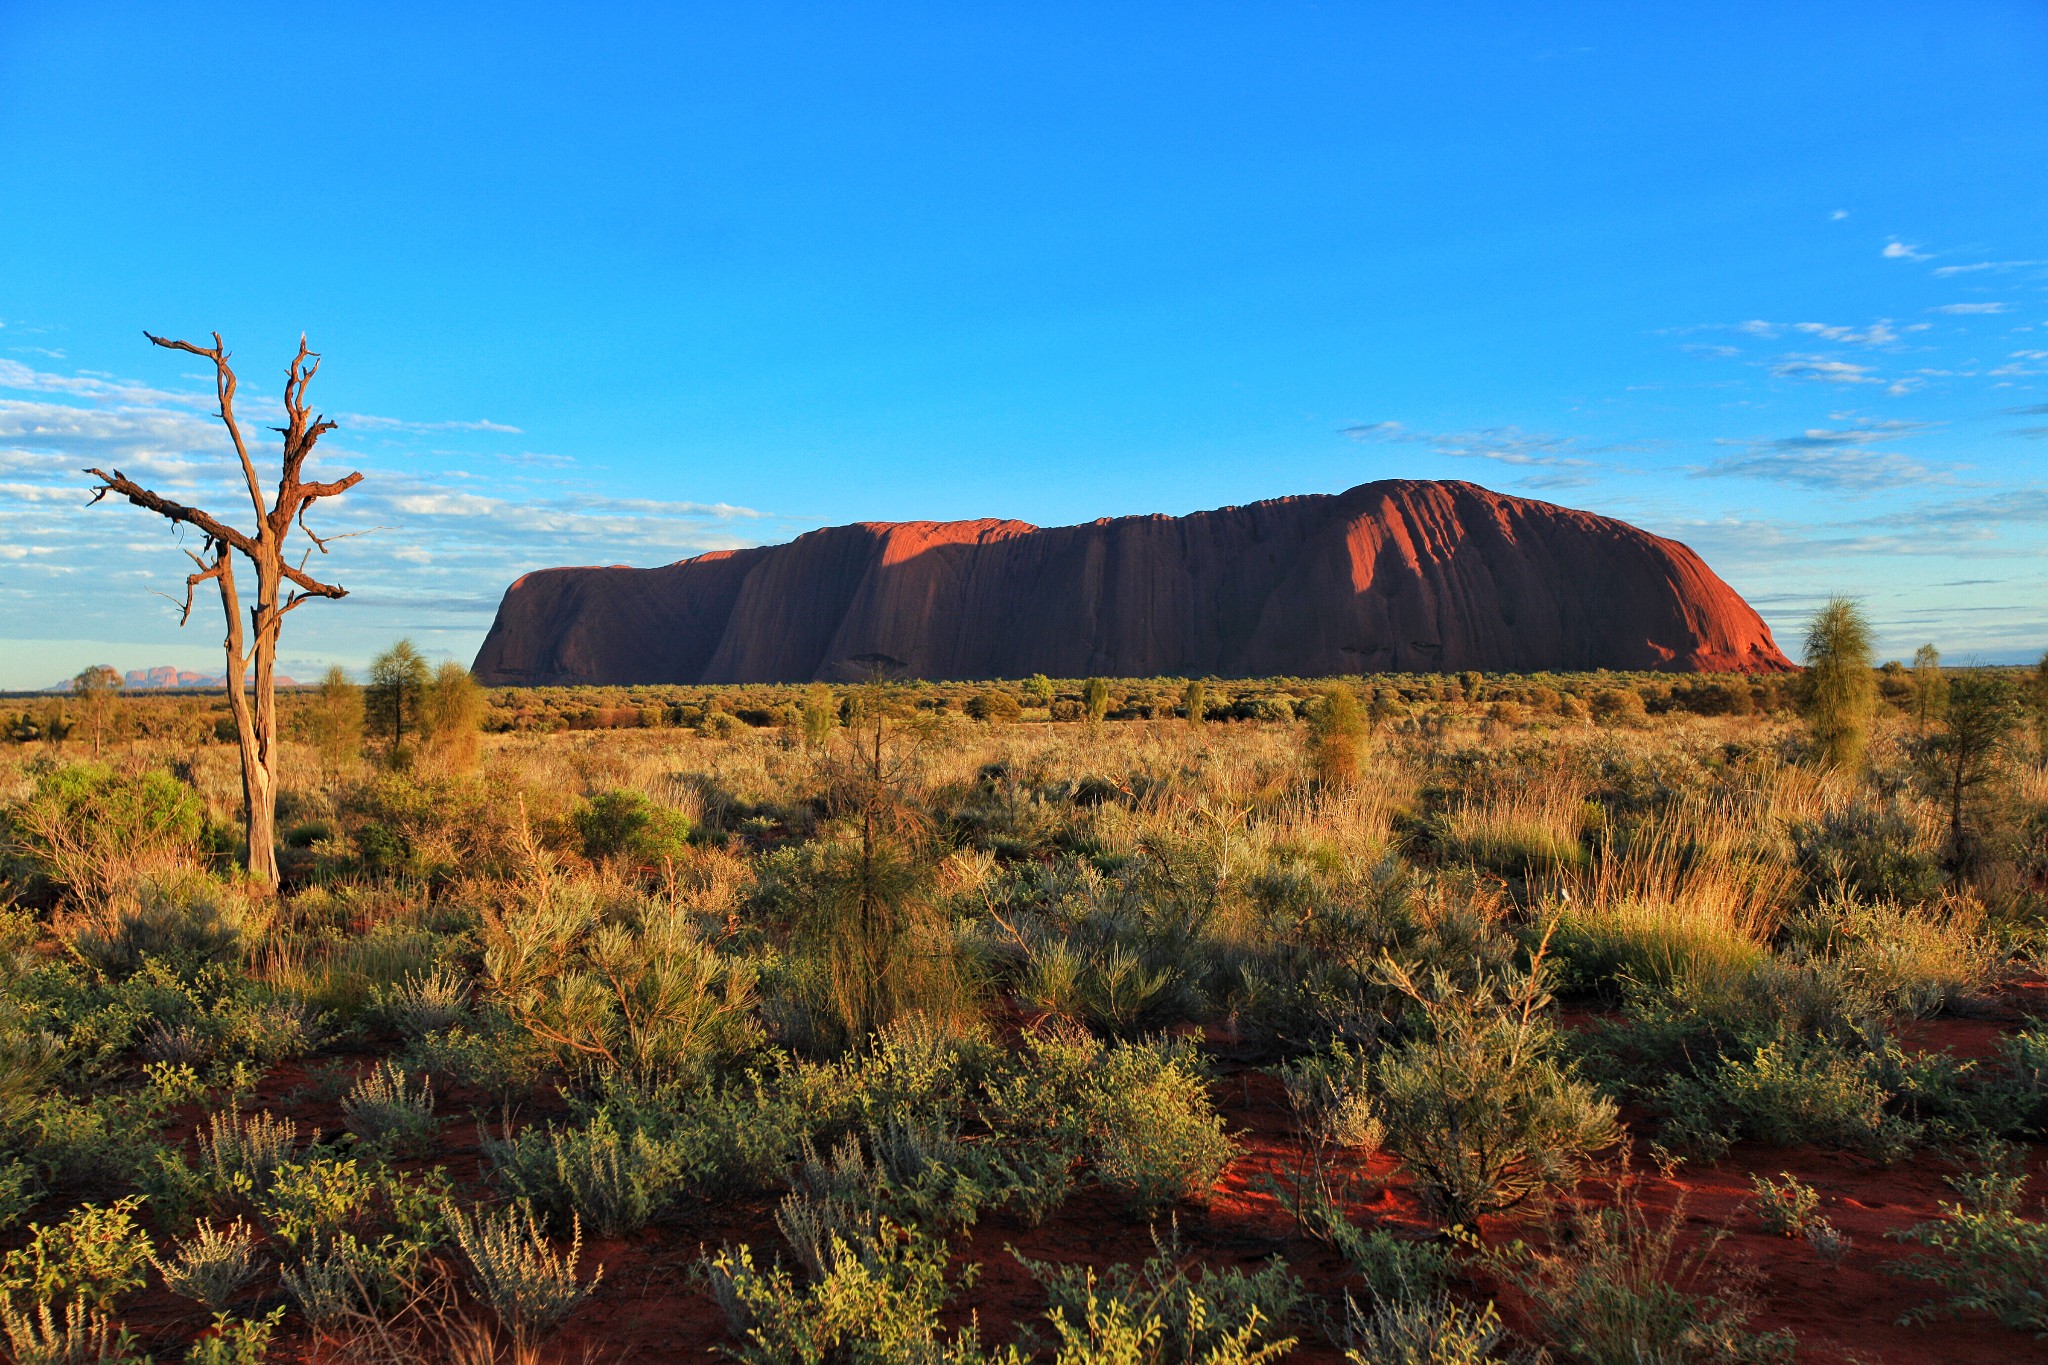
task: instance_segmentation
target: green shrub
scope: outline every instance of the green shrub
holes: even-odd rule
[[[948,1337],[938,1319],[955,1286],[946,1277],[947,1247],[884,1224],[873,1238],[854,1242],[835,1237],[822,1258],[822,1273],[805,1283],[780,1266],[758,1268],[748,1246],[722,1251],[698,1264],[697,1273],[723,1311],[738,1342],[726,1350],[743,1365],[819,1365],[820,1361],[842,1359],[862,1365],[914,1360],[931,1365],[978,1365],[985,1359],[972,1327]],[[1024,1365],[1015,1353],[1004,1353],[1003,1365]]]
[[[38,1305],[73,1299],[96,1309],[107,1309],[119,1295],[140,1288],[146,1280],[142,1270],[153,1251],[149,1237],[135,1222],[134,1214],[143,1199],[135,1195],[107,1205],[82,1204],[58,1224],[31,1224],[29,1244],[9,1252],[0,1262],[0,1291],[10,1296],[22,1293]]]
[[[681,1176],[677,1152],[637,1128],[621,1133],[608,1113],[600,1111],[584,1128],[527,1129],[502,1139],[484,1136],[481,1143],[495,1178],[514,1195],[547,1211],[557,1228],[588,1225],[599,1236],[612,1237],[635,1231],[652,1219],[675,1195]]]
[[[169,1262],[154,1256],[150,1258],[170,1292],[197,1301],[215,1313],[224,1312],[238,1294],[252,1282],[263,1267],[260,1235],[241,1219],[220,1227],[202,1218],[191,1235],[178,1243]]]
[[[1751,1176],[1754,1199],[1751,1208],[1767,1231],[1785,1238],[1799,1237],[1817,1220],[1819,1193],[1789,1173],[1782,1173],[1782,1185],[1762,1175]]]
[[[216,1313],[210,1334],[195,1341],[185,1357],[186,1365],[262,1365],[268,1357],[269,1346],[285,1310],[279,1306],[260,1319],[234,1319],[223,1313]]]
[[[1861,799],[1825,812],[1814,820],[1794,822],[1788,830],[1800,869],[1811,886],[1820,891],[1845,892],[1867,902],[1891,900],[1911,904],[1931,899],[1940,889],[1944,876],[1937,858],[1920,848],[1916,829],[1895,801],[1881,805]]]
[[[432,1089],[423,1076],[415,1088],[402,1068],[386,1059],[359,1078],[342,1099],[341,1107],[348,1130],[367,1143],[394,1152],[413,1154],[423,1151],[437,1130]]]
[[[1590,1365],[1638,1365],[1650,1361],[1703,1365],[1790,1365],[1794,1343],[1789,1333],[1757,1334],[1746,1326],[1755,1307],[1744,1276],[1715,1262],[1719,1237],[1702,1239],[1688,1252],[1677,1245],[1685,1220],[1682,1199],[1664,1218],[1652,1219],[1641,1206],[1634,1181],[1624,1174],[1612,1206],[1571,1212],[1553,1229],[1547,1252],[1522,1249],[1519,1259],[1496,1258],[1506,1275],[1526,1296],[1545,1333],[1570,1359]]]
[[[546,1240],[529,1207],[516,1204],[501,1212],[480,1208],[468,1216],[454,1204],[444,1205],[444,1216],[468,1264],[477,1296],[489,1305],[503,1326],[518,1333],[550,1331],[560,1326],[591,1293],[604,1275],[601,1265],[587,1282],[575,1276],[582,1244],[580,1221],[572,1219],[571,1243],[566,1252],[556,1253]]]
[[[1397,1297],[1378,1300],[1369,1312],[1362,1310],[1346,1295],[1346,1317],[1342,1340],[1348,1365],[1484,1365],[1521,1359],[1520,1353],[1512,1350],[1509,1335],[1494,1304],[1489,1302],[1476,1309],[1461,1304],[1440,1292],[1420,1297]]]
[[[311,1236],[298,1262],[280,1268],[280,1285],[310,1325],[322,1329],[366,1315],[378,1316],[401,1303],[417,1272],[419,1248],[390,1237],[367,1244],[349,1232]]]
[[[198,1176],[203,1196],[215,1206],[223,1208],[268,1197],[280,1172],[292,1162],[297,1138],[296,1126],[289,1120],[264,1111],[246,1117],[233,1107],[210,1115],[206,1127],[195,1135],[200,1161]]]
[[[138,1354],[136,1341],[126,1329],[113,1323],[104,1313],[77,1301],[68,1303],[60,1314],[48,1303],[41,1303],[26,1311],[8,1298],[0,1298],[0,1333],[5,1333],[13,1365],[149,1365],[149,1357]]]
[[[1301,1133],[1312,1140],[1371,1153],[1383,1144],[1386,1129],[1370,1090],[1370,1064],[1365,1050],[1333,1041],[1326,1051],[1283,1065],[1279,1071]]]
[[[384,994],[381,1011],[408,1037],[419,1038],[450,1029],[467,1022],[470,1016],[470,986],[466,980],[450,968],[437,966],[426,971],[410,974],[401,983]]]
[[[497,1003],[532,1036],[535,1046],[587,1077],[648,1089],[698,1080],[751,1051],[761,1039],[752,1012],[756,977],[750,965],[718,953],[685,912],[644,902],[618,908],[605,904],[591,887],[580,883],[551,883],[484,919],[484,973]]]
[[[1989,993],[2009,968],[2010,956],[1990,932],[1982,910],[1969,900],[1909,907],[1892,903],[1868,904],[1842,896],[1828,896],[1786,925],[1787,956],[1825,974],[1842,995],[1844,1010],[1860,1014],[1919,1017],[1954,1009]]]
[[[1571,1071],[1553,1023],[1540,1012],[1549,999],[1542,991],[1539,966],[1504,989],[1493,977],[1462,990],[1441,974],[1424,987],[1399,971],[1395,975],[1416,1005],[1413,1036],[1387,1048],[1376,1065],[1378,1109],[1386,1127],[1386,1146],[1411,1171],[1426,1202],[1449,1223],[1462,1226],[1571,1179],[1585,1156],[1614,1142],[1619,1133],[1614,1105]]]
[[[1099,1273],[1093,1265],[1058,1265],[1018,1258],[1018,1262],[1047,1292],[1047,1317],[1059,1339],[1059,1361],[1158,1361],[1201,1361],[1206,1365],[1250,1365],[1278,1359],[1294,1348],[1295,1337],[1276,1334],[1303,1301],[1303,1286],[1279,1260],[1256,1272],[1188,1270],[1188,1255],[1175,1236],[1141,1267],[1114,1265]]]
[[[1291,1351],[1297,1338],[1276,1335],[1305,1303],[1304,1285],[1277,1258],[1255,1273],[1190,1266],[1191,1256],[1178,1240],[1178,1229],[1163,1243],[1155,1236],[1156,1254],[1138,1267],[1118,1263],[1099,1271],[1089,1264],[1061,1265],[1016,1258],[1047,1294],[1046,1316],[1067,1349],[1084,1340],[1098,1353],[1121,1354],[1106,1337],[1140,1345],[1141,1358],[1169,1361],[1267,1360]]]
[[[664,860],[680,857],[686,851],[691,830],[689,819],[676,810],[658,805],[637,790],[612,790],[595,795],[572,817],[586,857],[595,862],[623,859],[657,868]]]
[[[198,864],[206,821],[197,792],[159,768],[127,776],[100,762],[48,767],[35,774],[29,795],[0,818],[0,846],[24,865],[28,881],[45,883],[90,908],[106,907],[141,880]]]
[[[966,714],[975,720],[985,722],[1014,722],[1021,716],[1021,705],[1015,696],[1003,689],[987,689],[970,697],[965,706]]]
[[[1087,1093],[1090,1155],[1097,1179],[1123,1196],[1135,1211],[1154,1211],[1180,1200],[1204,1200],[1235,1151],[1209,1096],[1207,1077],[1193,1048],[1130,1042],[1105,1051],[1094,1070]]]
[[[1665,1144],[1713,1158],[1732,1141],[1745,1138],[1780,1148],[1812,1144],[1852,1148],[1886,1160],[1898,1159],[1920,1139],[1917,1127],[1887,1111],[1888,1093],[1874,1073],[1871,1059],[1851,1053],[1824,1039],[1803,1037],[1788,1030],[1757,1046],[1740,1048],[1700,1076],[1674,1074],[1661,1090],[1661,1107],[1671,1116],[1664,1134]]]
[[[1890,1235],[1929,1249],[1936,1255],[1909,1258],[1886,1267],[1892,1272],[1938,1285],[1950,1295],[1946,1308],[1951,1312],[1982,1311],[2013,1328],[2048,1335],[2048,1223],[2023,1217],[2018,1209],[2026,1178],[2014,1148],[1997,1143],[1986,1151],[1988,1169],[1951,1181],[1963,1197],[1958,1203],[1941,1203],[1943,1217]],[[1925,1321],[1941,1310],[1931,1306],[1909,1313],[1907,1321]]]

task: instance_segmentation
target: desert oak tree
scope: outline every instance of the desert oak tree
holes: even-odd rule
[[[275,658],[283,617],[310,598],[343,598],[346,589],[314,579],[304,569],[313,549],[325,553],[328,542],[306,526],[303,517],[316,500],[338,496],[362,480],[356,471],[332,482],[306,482],[302,470],[318,438],[336,424],[308,408],[304,395],[320,364],[303,337],[288,368],[283,397],[288,425],[274,429],[284,437],[275,500],[266,505],[261,479],[233,410],[237,380],[218,332],[210,348],[144,333],[152,344],[207,359],[214,365],[220,417],[237,454],[255,514],[255,531],[245,532],[206,512],[174,502],[134,483],[119,471],[85,470],[99,482],[91,501],[97,503],[109,493],[200,532],[203,548],[186,552],[198,569],[187,577],[181,625],[190,618],[194,591],[206,581],[217,584],[227,624],[225,685],[241,753],[249,874],[261,885],[274,889],[278,882],[274,832],[279,752],[274,686]],[[254,596],[245,630],[233,559],[238,553],[249,562],[255,577]],[[285,541],[295,522],[310,542],[296,564],[287,559]],[[253,689],[246,681],[253,664]]]

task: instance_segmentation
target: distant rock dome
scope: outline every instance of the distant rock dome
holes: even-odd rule
[[[556,568],[525,574],[507,589],[474,668],[489,685],[766,683],[851,680],[875,673],[933,679],[1111,676],[1322,676],[1371,672],[1588,670],[1781,671],[1791,667],[1758,614],[1687,547],[1608,517],[1495,493],[1467,482],[1383,480],[1334,495],[1295,496],[1188,515],[1124,517],[1044,530],[1018,521],[861,523],[815,531],[782,545],[710,553],[667,566]]]

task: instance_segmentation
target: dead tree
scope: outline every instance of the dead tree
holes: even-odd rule
[[[134,483],[119,471],[84,470],[99,481],[91,501],[96,503],[111,493],[201,533],[202,549],[185,551],[198,568],[187,577],[181,625],[189,620],[196,588],[209,580],[217,585],[227,623],[225,683],[240,750],[249,873],[261,886],[276,889],[275,818],[279,754],[274,686],[275,658],[283,617],[310,598],[343,598],[346,589],[316,580],[304,571],[313,549],[325,554],[328,542],[306,526],[303,517],[314,502],[341,494],[362,480],[360,472],[326,483],[302,481],[302,469],[318,438],[336,424],[309,411],[304,395],[320,364],[302,336],[283,391],[288,425],[272,429],[283,435],[280,476],[274,501],[269,506],[233,407],[237,380],[218,332],[210,349],[145,333],[153,344],[208,359],[214,364],[221,419],[237,453],[256,516],[255,533],[244,532],[203,511],[174,502]],[[235,554],[243,556],[253,568],[256,589],[245,632],[235,573]],[[286,557],[285,540],[295,522],[311,542],[295,566]],[[253,663],[253,689],[246,679]]]

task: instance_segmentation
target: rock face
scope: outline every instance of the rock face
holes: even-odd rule
[[[525,574],[508,589],[474,667],[480,680],[495,685],[844,681],[875,674],[944,679],[1110,676],[1318,676],[1382,671],[1555,670],[1779,671],[1790,667],[1759,615],[1686,547],[1607,517],[1494,493],[1468,483],[1388,480],[1336,494],[1291,497],[1181,517],[1137,516],[1043,530],[1017,521],[862,523],[815,531],[783,545],[710,553],[668,566],[560,568]]]

